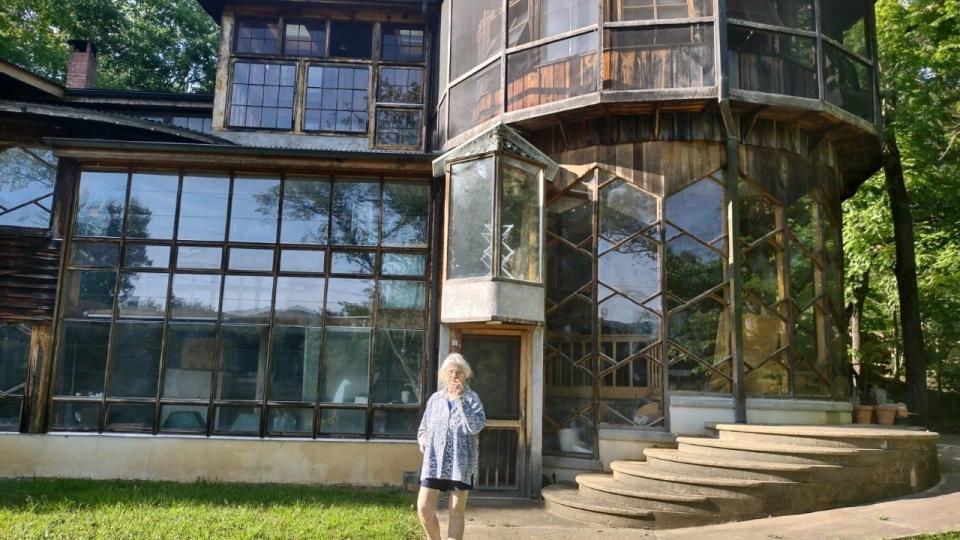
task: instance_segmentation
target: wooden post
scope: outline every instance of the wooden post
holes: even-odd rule
[[[24,405],[26,414],[22,415],[21,430],[30,433],[43,433],[45,426],[46,414],[46,405],[49,392],[53,361],[52,355],[53,345],[51,323],[47,322],[40,322],[33,324],[29,352],[27,386],[24,399]]]

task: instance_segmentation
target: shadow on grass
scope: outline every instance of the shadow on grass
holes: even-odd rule
[[[0,481],[0,509],[38,513],[63,511],[64,506],[78,508],[112,507],[119,505],[142,505],[160,508],[185,505],[215,507],[243,507],[263,509],[292,506],[353,508],[376,507],[386,509],[409,510],[416,498],[396,488],[364,488],[341,486],[312,486],[269,484],[243,484],[200,481],[188,483],[143,481],[52,479],[12,479]]]

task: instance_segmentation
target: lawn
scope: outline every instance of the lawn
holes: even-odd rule
[[[419,524],[413,507],[414,496],[394,489],[372,489],[275,485],[230,484],[199,482],[183,484],[167,482],[27,479],[23,480],[0,480],[0,538],[125,539],[242,539],[301,538],[342,539],[381,538],[398,539],[419,537]]]

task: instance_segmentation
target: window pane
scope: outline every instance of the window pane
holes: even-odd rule
[[[707,87],[715,85],[713,29],[708,25],[682,26],[607,30],[604,49],[605,61],[605,78],[602,85],[605,90],[620,90]]]
[[[230,228],[230,240],[238,242],[251,242],[274,243],[276,239],[279,208],[280,179],[260,178],[236,178],[234,182],[231,207]]]
[[[216,353],[216,326],[212,324],[194,324],[170,323],[165,354],[165,369],[163,385],[163,398],[208,399],[210,395],[210,389]],[[161,420],[161,426],[165,421]]]
[[[611,0],[609,18],[613,21],[626,21],[659,20],[711,16],[713,4],[710,0]]]
[[[745,90],[817,98],[819,94],[815,58],[815,39],[767,32],[730,25],[728,45],[730,56],[731,86]]]
[[[267,428],[269,433],[274,434],[293,434],[305,436],[311,436],[313,432],[314,409],[310,408],[270,408],[268,411]]]
[[[214,430],[220,433],[239,433],[254,434],[260,432],[260,417],[261,411],[259,407],[216,407],[215,414]]]
[[[24,388],[27,377],[27,368],[29,360],[29,350],[32,331],[29,324],[2,324],[0,328],[0,392],[9,395],[24,395]]]
[[[101,403],[54,403],[53,406],[51,429],[58,429],[97,430],[99,426],[99,420],[101,407]]]
[[[359,409],[324,409],[320,411],[320,425],[319,430],[322,433],[337,434],[365,434],[366,416],[365,410]]]
[[[503,106],[502,95],[502,79],[500,73],[500,61],[497,61],[449,89],[449,122],[448,137],[452,138],[500,114]]]
[[[814,0],[728,0],[728,17],[777,26],[810,30],[815,30]],[[832,18],[834,14],[833,3],[830,8]]]
[[[286,327],[274,327],[269,400],[276,401],[315,401],[317,393],[317,382],[322,340],[322,330],[318,328]]]
[[[373,413],[373,435],[412,436],[416,435],[418,424],[418,412],[416,409],[404,410],[375,410]]]
[[[326,41],[326,22],[286,24],[285,29],[284,53],[288,55],[307,56],[324,56]]]
[[[378,241],[378,229],[380,194],[380,183],[368,181],[345,181],[334,183],[332,243],[342,245],[375,246]]]
[[[381,58],[385,60],[391,60],[401,62],[422,62],[424,58],[424,32],[422,28],[414,27],[407,27],[391,24],[381,24],[382,41]]]
[[[171,318],[185,318],[209,320],[216,320],[219,307],[221,275],[181,274],[175,274],[173,280],[171,308]]]
[[[378,101],[393,103],[408,103],[415,104],[423,102],[423,70],[418,68],[388,67],[384,66],[379,69]]]
[[[146,245],[138,244],[127,244],[124,259],[124,266],[129,267],[154,268],[162,269],[169,267],[170,254],[171,248],[168,246]]]
[[[111,172],[83,171],[81,175],[78,199],[75,236],[104,236],[119,237],[122,231],[127,179],[127,174],[122,172]]]
[[[374,280],[343,278],[330,278],[328,282],[328,288],[326,304],[326,311],[328,319],[328,324],[339,326],[369,326],[373,307],[373,297],[375,290],[375,284]]]
[[[83,243],[72,243],[70,262],[71,265],[98,267],[117,267],[119,256],[119,244],[103,242]]]
[[[500,52],[502,40],[502,5],[500,0],[456,0],[451,11],[457,15],[450,20],[452,26],[450,44],[452,48],[451,57],[451,78],[456,79],[485,60]]]
[[[170,432],[205,432],[208,408],[205,406],[181,405],[161,405],[160,430]]]
[[[335,21],[331,23],[330,56],[337,57],[364,59],[369,59],[372,55],[372,39],[373,27],[372,23],[360,22],[347,22]]]
[[[592,32],[586,34],[540,46],[510,55],[507,61],[507,82],[508,86],[507,111],[519,110],[568,98],[597,92],[598,54],[598,33]]]
[[[231,248],[229,251],[229,264],[228,268],[232,270],[272,272],[273,266],[274,250],[270,249],[251,249]]]
[[[177,268],[196,269],[220,269],[223,250],[221,247],[205,247],[179,246],[177,249]]]
[[[60,350],[55,395],[62,396],[101,396],[103,391],[110,325],[105,323],[95,323],[64,321]]]
[[[866,0],[836,0],[829,3],[829,7],[821,18],[821,30],[823,34],[839,42],[848,50],[869,58],[872,54],[869,45],[870,41],[867,29],[866,16],[870,7]]]
[[[823,66],[825,85],[825,97],[827,101],[869,121],[874,122],[874,93],[873,72],[872,68],[845,52],[824,42],[823,49],[825,58]]]
[[[424,332],[420,330],[390,330],[378,329],[376,333],[376,344],[374,356],[374,378],[373,397],[375,403],[397,403],[412,404],[419,403],[420,397],[421,364],[423,355]]]
[[[184,176],[178,230],[178,238],[182,240],[200,240],[223,241],[226,222],[229,183],[229,179],[225,177],[209,176]]]
[[[116,275],[115,271],[91,270],[69,270],[67,276],[67,280],[64,293],[63,317],[76,317],[109,319],[112,314]]]
[[[597,23],[598,15],[596,0],[519,0],[508,4],[508,46],[511,47],[549,37]]]
[[[21,400],[6,400],[0,401],[0,431],[19,431],[21,411]]]
[[[238,19],[236,26],[234,51],[243,53],[274,54],[279,53],[279,29],[276,21],[262,20]]]
[[[107,407],[106,430],[117,430],[152,431],[154,421],[155,409],[155,405],[151,404],[126,404],[110,403]]]
[[[368,367],[371,333],[370,328],[356,328],[328,327],[326,336],[322,366],[322,384],[320,401],[339,403],[366,403],[368,395]]]
[[[424,316],[426,301],[426,286],[425,282],[390,280],[381,280],[380,285],[380,291],[378,309],[378,328],[393,328],[420,329],[424,328]]]
[[[304,129],[310,131],[329,131],[363,133],[367,131],[369,67],[309,66],[306,95],[304,123]]]
[[[153,397],[157,395],[157,384],[163,329],[163,323],[124,323],[115,324],[113,357],[108,395],[114,397]]]
[[[179,178],[178,174],[152,174],[136,173],[132,175],[126,231],[126,236],[134,238],[169,239],[173,237],[174,219]]]
[[[500,195],[500,216],[501,236],[500,271],[503,276],[533,282],[540,282],[540,199],[541,181],[540,168],[519,160],[505,159],[502,164],[503,170],[502,191]]]
[[[421,110],[401,110],[377,109],[377,144],[387,146],[420,146],[421,120]]]
[[[355,274],[372,275],[374,274],[376,263],[376,252],[357,252],[335,252],[332,254],[331,269],[331,273]]]
[[[270,63],[254,63],[236,62],[234,66],[234,78],[230,95],[229,126],[240,127],[289,130],[293,127],[292,118],[293,102],[296,74],[296,66],[292,64]]]
[[[222,312],[224,321],[255,323],[266,323],[269,319],[272,293],[273,278],[268,276],[243,276],[231,275],[225,277]]]
[[[221,331],[222,347],[220,357],[220,365],[218,377],[217,399],[256,400],[262,399],[265,380],[264,374],[268,349],[268,328],[264,326],[222,326]]]
[[[450,279],[487,276],[491,274],[492,232],[494,173],[494,159],[486,158],[452,165],[450,198],[452,207],[449,214],[448,265],[447,274]]]
[[[421,276],[425,273],[426,265],[426,254],[383,253],[381,274],[385,276]]]
[[[285,243],[306,244],[327,244],[330,197],[330,181],[323,179],[296,179],[288,178],[284,184],[283,215],[281,229],[281,242]]]
[[[281,250],[280,272],[297,272],[324,273],[325,251],[296,250],[286,250]]]
[[[117,309],[118,317],[131,318],[162,318],[166,311],[168,279],[168,273],[122,272],[120,279],[118,304]]]
[[[277,279],[275,314],[275,324],[284,324],[318,326],[322,323],[323,311],[324,278],[288,277],[282,276]]]
[[[43,228],[49,228],[50,224],[52,198],[57,162],[51,151],[38,148],[11,148],[0,152],[0,177],[6,180],[0,188],[0,225]]]

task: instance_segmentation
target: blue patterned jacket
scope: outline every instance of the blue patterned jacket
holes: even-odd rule
[[[486,420],[483,406],[477,394],[469,389],[465,389],[462,398],[456,401],[452,410],[448,406],[445,388],[429,397],[418,432],[418,441],[424,456],[420,479],[431,478],[447,479],[472,484],[477,476],[478,470],[478,434],[483,429]]]

